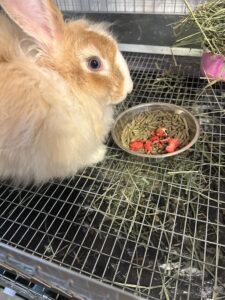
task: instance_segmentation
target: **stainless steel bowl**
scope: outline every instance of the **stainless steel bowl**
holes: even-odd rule
[[[162,159],[167,158],[178,155],[182,153],[187,150],[195,144],[199,137],[200,132],[200,128],[199,124],[197,120],[190,112],[183,108],[172,104],[160,103],[150,103],[148,104],[143,104],[135,106],[125,111],[119,115],[115,121],[112,131],[112,136],[114,140],[118,147],[125,151],[134,156],[146,158],[157,159]],[[138,153],[130,150],[122,145],[121,137],[122,131],[126,124],[132,120],[135,116],[144,111],[154,111],[157,110],[162,110],[168,112],[172,112],[180,115],[185,118],[188,125],[193,138],[188,145],[172,153],[163,154],[157,155],[153,155]]]

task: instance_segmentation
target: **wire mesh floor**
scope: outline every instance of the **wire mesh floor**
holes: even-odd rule
[[[212,86],[208,85],[206,80],[199,78],[198,65],[194,59],[155,55],[125,53],[134,82],[134,90],[124,103],[117,107],[116,113],[136,104],[153,101],[167,102],[183,106],[193,112],[199,120],[201,127],[201,137],[192,149],[175,159],[158,163],[135,159],[117,148],[109,136],[108,143],[108,153],[104,161],[92,168],[87,168],[71,179],[51,182],[43,186],[22,188],[14,187],[7,182],[3,182],[0,187],[0,241],[65,267],[87,275],[149,299],[202,299],[225,297],[224,279],[225,271],[225,118],[223,109],[225,105],[225,83],[218,83]]]

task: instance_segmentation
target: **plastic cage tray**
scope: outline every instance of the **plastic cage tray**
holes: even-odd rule
[[[181,105],[193,112],[198,117],[201,127],[201,136],[195,146],[183,155],[171,160],[155,163],[144,160],[136,160],[116,147],[110,136],[107,142],[108,148],[107,155],[103,162],[92,168],[87,168],[69,180],[53,181],[38,187],[14,187],[8,182],[2,182],[0,188],[0,241],[19,250],[31,254],[33,258],[40,258],[43,263],[48,261],[54,263],[60,272],[62,266],[68,270],[85,275],[127,291],[134,295],[150,299],[204,299],[225,297],[224,281],[225,271],[225,120],[224,112],[225,100],[225,83],[217,83],[212,86],[199,76],[199,60],[193,58],[131,53],[125,53],[134,82],[134,90],[126,101],[117,106],[116,114],[131,106],[141,103],[156,101]]]

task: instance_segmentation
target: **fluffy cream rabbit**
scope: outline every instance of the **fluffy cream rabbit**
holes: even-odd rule
[[[12,20],[4,15],[0,15],[0,178],[11,178],[17,182],[30,183],[28,182],[41,183],[55,177],[66,177],[74,174],[83,167],[97,163],[103,159],[106,151],[104,141],[110,129],[113,116],[112,105],[121,102],[132,90],[132,82],[127,65],[119,50],[116,42],[103,24],[92,23],[82,19],[65,23],[60,12],[51,0],[0,0],[0,3]]]

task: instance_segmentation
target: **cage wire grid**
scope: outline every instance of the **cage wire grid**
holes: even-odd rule
[[[61,10],[65,11],[78,12],[86,12],[88,13],[93,12],[97,12],[104,13],[102,12],[111,13],[148,13],[179,14],[183,14],[187,12],[187,9],[184,4],[183,0],[137,0],[56,0],[57,5],[59,6]],[[190,0],[190,5],[194,8],[197,4],[201,2],[201,0]]]
[[[201,127],[201,135],[197,144],[184,154],[172,160],[155,163],[146,159],[137,160],[117,148],[110,137],[107,142],[108,150],[107,155],[103,162],[91,168],[86,168],[72,178],[61,181],[53,181],[42,186],[14,187],[8,182],[2,182],[0,188],[0,241],[49,261],[131,292],[148,299],[221,299],[225,298],[224,280],[225,268],[225,122],[224,112],[225,100],[225,83],[208,86],[206,80],[199,78],[198,66],[195,59],[156,55],[125,53],[134,83],[134,90],[127,100],[116,107],[116,115],[125,109],[137,104],[155,101],[181,105],[194,113],[199,120]]]

